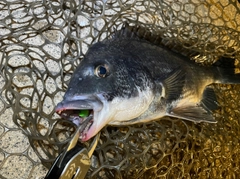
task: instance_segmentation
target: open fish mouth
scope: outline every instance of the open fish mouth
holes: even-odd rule
[[[80,126],[79,133],[80,131],[80,139],[82,139],[86,138],[87,131],[89,130],[92,125],[94,121],[93,120],[93,110],[91,109],[85,110],[87,109],[81,110],[68,110],[70,109],[57,113],[64,119],[65,119],[69,120],[78,126]],[[85,113],[85,115],[81,115],[84,113]]]
[[[92,137],[92,133],[93,129],[91,130],[90,130],[93,125],[95,121],[96,116],[95,114],[99,112],[101,109],[102,105],[100,101],[96,100],[91,100],[85,99],[87,100],[82,100],[64,101],[60,102],[56,107],[55,111],[64,119],[69,120],[78,126],[80,126],[79,133],[80,131],[80,135],[79,139],[83,141],[85,141]]]

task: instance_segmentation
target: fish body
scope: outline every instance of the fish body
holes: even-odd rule
[[[133,36],[129,37],[124,35],[121,37],[117,37],[99,42],[91,46],[84,58],[76,69],[70,81],[69,86],[64,96],[63,101],[58,104],[56,108],[56,112],[65,118],[72,120],[75,124],[80,125],[86,121],[80,135],[81,141],[85,141],[96,135],[105,125],[127,125],[152,121],[165,116],[175,117],[196,122],[207,122],[216,123],[210,112],[218,108],[218,104],[213,89],[207,86],[213,83],[240,83],[240,75],[234,73],[234,65],[228,68],[224,68],[217,66],[206,67],[200,66],[181,54],[172,51],[168,49],[154,44],[146,40],[138,38]],[[90,110],[91,119],[86,120],[82,117],[78,116],[80,110]],[[224,59],[220,60],[234,64],[234,59]]]

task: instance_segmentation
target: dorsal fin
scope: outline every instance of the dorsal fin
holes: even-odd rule
[[[177,42],[167,38],[166,37],[164,38],[165,34],[164,36],[165,31],[162,29],[152,29],[152,30],[142,26],[141,25],[131,26],[130,26],[126,21],[120,30],[115,30],[112,37],[113,39],[116,38],[122,38],[139,39],[147,41],[155,45],[160,46],[163,48],[179,53],[185,56],[191,57],[195,57],[201,55],[199,52],[193,50],[188,48],[184,48],[183,44]],[[184,44],[187,46],[190,46],[188,45]]]
[[[114,32],[112,37],[113,39],[116,38],[127,38],[136,39],[140,39],[140,38],[137,34],[139,30],[140,27],[138,26],[129,26],[129,24],[128,23],[124,23],[124,24],[120,30],[115,30],[115,32]]]

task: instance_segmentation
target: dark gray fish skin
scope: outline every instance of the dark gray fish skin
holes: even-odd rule
[[[220,67],[202,67],[191,61],[188,58],[164,48],[138,38],[129,38],[124,36],[106,40],[97,43],[90,47],[85,57],[77,68],[73,75],[63,101],[56,106],[56,111],[60,114],[67,110],[80,108],[81,104],[87,104],[85,108],[93,109],[93,123],[81,138],[84,141],[88,140],[99,132],[105,125],[126,125],[145,122],[158,119],[164,116],[171,116],[195,122],[216,122],[210,112],[218,107],[215,95],[213,90],[207,86],[213,83],[240,83],[240,75],[234,73],[234,68],[230,68],[224,69]],[[99,71],[103,76],[98,75]]]

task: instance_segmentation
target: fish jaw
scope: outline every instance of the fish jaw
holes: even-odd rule
[[[56,106],[55,111],[63,118],[69,120],[75,124],[79,127],[80,125],[80,137],[79,139],[84,142],[88,140],[97,134],[102,128],[108,124],[108,119],[107,121],[105,117],[104,119],[104,113],[107,111],[103,109],[106,109],[107,107],[103,105],[106,104],[106,101],[101,101],[104,99],[101,97],[97,97],[100,95],[97,95],[93,97],[86,96],[82,96],[74,97],[74,99],[66,99],[61,102]],[[89,110],[90,112],[89,116],[87,117],[91,116],[91,120],[88,120],[79,116],[79,112],[82,110]],[[82,130],[81,126],[83,126]]]

